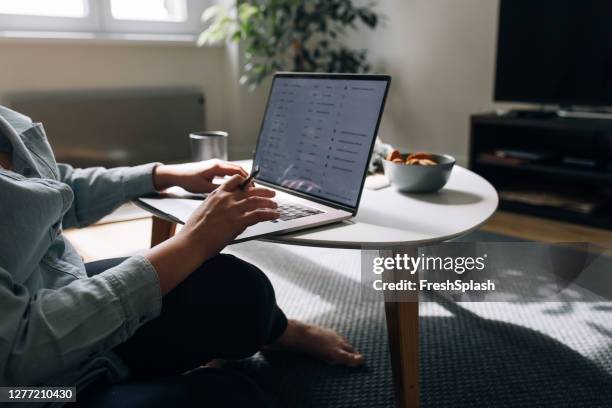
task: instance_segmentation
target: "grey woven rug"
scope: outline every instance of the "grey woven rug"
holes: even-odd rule
[[[535,304],[485,303],[448,303],[440,299],[429,298],[420,308],[420,329],[421,407],[612,407],[612,303],[549,303]],[[256,265],[266,272],[275,287],[279,304],[288,316],[335,329],[346,336],[366,357],[366,366],[359,369],[331,367],[304,357],[286,354],[261,355],[229,365],[250,375],[282,406],[295,407],[373,408],[394,406],[391,372],[383,304],[374,302],[362,302],[360,296],[360,255],[358,251],[287,246],[254,241],[230,247],[230,252]],[[501,241],[514,239],[494,234],[476,232],[464,237],[462,241]]]

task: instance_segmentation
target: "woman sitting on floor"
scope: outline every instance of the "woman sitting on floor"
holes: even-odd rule
[[[176,165],[151,164],[106,170],[102,168],[78,169],[56,163],[42,126],[15,112],[0,106],[0,386],[31,386],[36,385],[77,386],[78,405],[105,407],[225,406],[229,407],[268,406],[265,396],[251,381],[231,371],[215,368],[195,369],[217,358],[245,358],[266,347],[305,353],[332,364],[359,366],[364,360],[341,336],[330,330],[287,319],[276,303],[274,291],[265,274],[254,266],[232,256],[218,253],[248,226],[278,217],[273,191],[258,187],[238,188],[248,174],[238,165],[216,161]],[[62,234],[62,227],[87,226],[137,196],[177,185],[193,192],[213,192],[193,214],[179,234],[139,256],[85,264]],[[227,182],[216,189],[213,178],[231,176]]]

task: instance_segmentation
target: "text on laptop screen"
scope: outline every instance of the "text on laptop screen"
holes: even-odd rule
[[[273,83],[254,161],[260,169],[258,179],[352,207],[356,207],[364,174],[386,91],[387,80],[362,80],[334,78],[277,77]]]

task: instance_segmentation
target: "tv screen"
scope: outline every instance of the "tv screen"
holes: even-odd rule
[[[495,101],[528,102],[567,105],[600,106],[605,105],[612,106],[612,0],[501,0],[500,5],[495,94]]]

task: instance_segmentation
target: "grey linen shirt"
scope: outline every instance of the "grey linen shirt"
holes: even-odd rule
[[[62,234],[62,227],[80,227],[93,223],[126,201],[154,190],[152,175],[155,163],[135,167],[75,169],[67,165],[57,164],[41,124],[34,123],[27,117],[0,106],[0,147],[12,153],[13,169],[0,168],[0,386],[15,385],[27,386],[42,385],[77,386],[77,390],[100,376],[113,382],[126,378],[129,370],[111,348],[127,340],[143,324],[159,315],[162,301],[157,273],[147,259],[141,256],[131,257],[119,265],[93,277],[87,277],[82,259]]]

